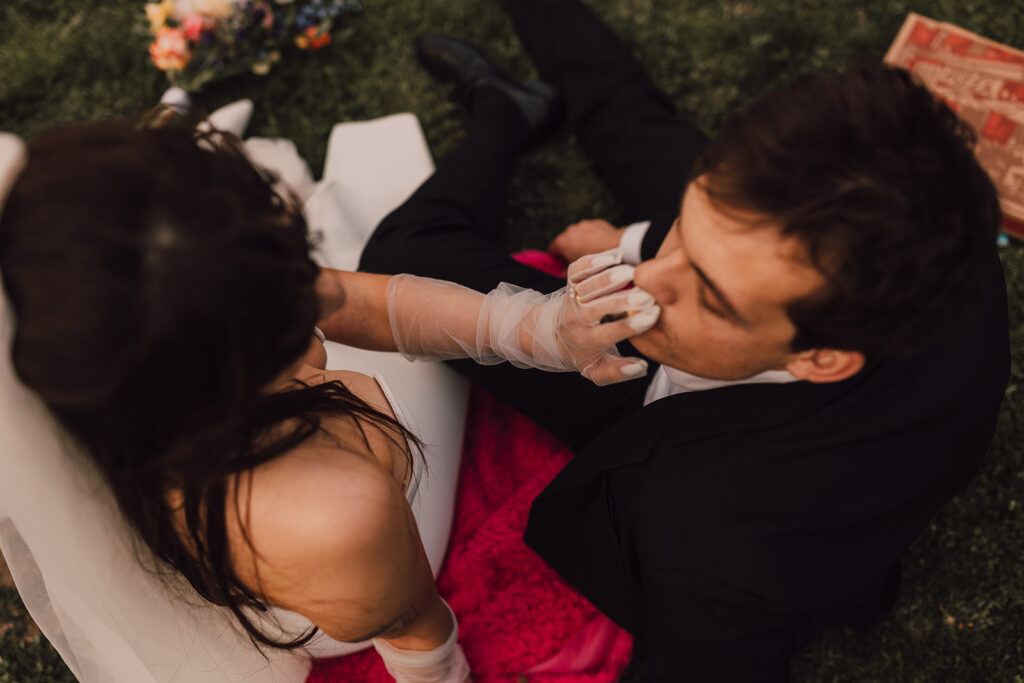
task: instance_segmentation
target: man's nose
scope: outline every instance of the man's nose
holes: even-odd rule
[[[661,256],[643,262],[636,267],[634,274],[634,284],[654,296],[658,304],[664,307],[673,304],[677,296],[677,284],[672,272],[674,270],[671,256]]]

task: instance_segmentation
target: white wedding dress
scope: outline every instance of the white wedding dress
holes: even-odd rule
[[[298,683],[309,671],[311,653],[324,657],[352,650],[353,646],[321,636],[307,651],[256,650],[227,611],[205,602],[177,575],[162,576],[142,568],[138,557],[146,557],[118,512],[109,491],[87,460],[74,448],[38,400],[15,377],[8,352],[14,323],[5,298],[0,296],[0,466],[0,547],[30,614],[79,680],[88,683],[223,683],[236,681]],[[373,121],[340,124],[332,130],[323,180],[314,184],[291,142],[253,140],[246,145],[258,163],[278,169],[305,199],[308,223],[323,235],[316,257],[323,266],[354,269],[362,246],[377,222],[416,188],[433,171],[429,153],[415,117],[401,114]],[[376,375],[402,402],[400,409],[426,445],[427,470],[411,503],[432,568],[437,574],[444,556],[450,531],[468,391],[466,382],[440,363],[410,363],[398,355],[363,351],[328,343],[328,367]],[[18,156],[18,142],[0,134],[0,198],[6,191],[4,176]],[[217,127],[238,128],[239,112],[252,105],[240,103],[220,113],[229,126],[213,117]],[[310,624],[299,616],[284,614],[284,628],[289,632]]]

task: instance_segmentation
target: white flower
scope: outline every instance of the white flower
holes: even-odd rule
[[[235,3],[230,0],[194,0],[194,4],[196,5],[198,10],[202,13],[217,17],[225,17],[231,15],[234,11],[235,7]]]
[[[222,18],[231,15],[235,8],[235,3],[230,0],[174,0],[175,4],[175,15],[180,18],[193,13],[197,13],[212,17]]]

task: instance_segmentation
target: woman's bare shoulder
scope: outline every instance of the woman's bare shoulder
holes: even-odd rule
[[[393,571],[375,566],[386,559],[399,563],[418,552],[419,539],[408,503],[398,484],[385,468],[363,455],[320,447],[301,448],[254,471],[247,483],[244,475],[238,483],[239,510],[234,511],[229,497],[228,532],[236,572],[245,583],[267,597],[270,603],[308,615],[307,604],[328,601],[358,600],[360,591],[365,589],[368,574]],[[242,534],[242,526],[250,543]]]
[[[409,506],[397,483],[388,471],[372,457],[353,448],[320,443],[301,447],[236,478],[237,496],[229,496],[227,516],[231,527],[243,522],[247,534],[260,555],[269,559],[305,552],[314,545],[345,542],[352,536],[362,538],[387,517],[404,514],[399,508]],[[233,510],[233,498],[237,499],[237,509]]]

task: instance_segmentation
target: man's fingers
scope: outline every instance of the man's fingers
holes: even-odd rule
[[[560,255],[571,262],[586,255],[593,254],[612,249],[618,246],[621,238],[621,229],[602,219],[584,219],[567,227],[549,244],[549,251]]]
[[[572,231],[575,226],[569,226],[553,239],[548,246],[548,251],[563,255],[573,250],[575,240]]]
[[[591,276],[622,262],[622,252],[619,247],[604,251],[586,255],[572,262],[568,267],[567,278],[570,285],[578,283]]]

